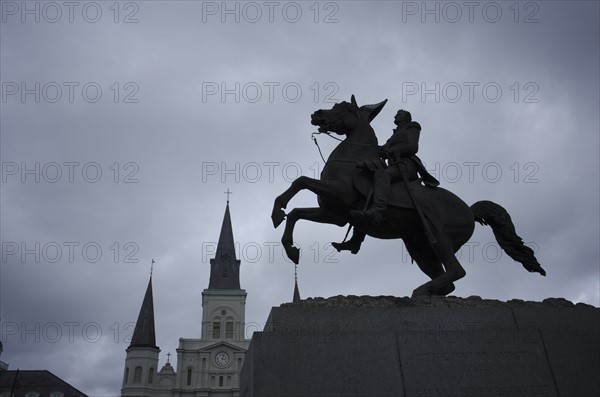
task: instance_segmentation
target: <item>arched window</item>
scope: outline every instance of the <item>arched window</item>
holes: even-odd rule
[[[153,382],[154,368],[152,367],[150,367],[148,375],[148,383],[152,384]]]
[[[226,324],[226,339],[233,339],[234,337],[234,323],[231,321],[227,321]]]
[[[213,324],[213,339],[221,339],[221,325],[220,321],[214,321]]]
[[[187,373],[187,384],[188,386],[191,385],[192,379],[192,369],[190,368],[188,368]]]
[[[134,371],[134,374],[133,383],[141,383],[142,377],[142,368],[141,366],[137,366]]]
[[[223,387],[223,376],[219,376],[219,387]]]

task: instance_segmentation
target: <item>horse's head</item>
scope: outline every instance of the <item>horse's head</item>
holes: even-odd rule
[[[311,123],[318,127],[319,132],[333,132],[341,135],[346,134],[353,130],[359,121],[359,108],[356,103],[354,96],[352,96],[352,102],[348,102],[344,101],[336,104],[330,109],[322,109],[318,110],[311,115]]]
[[[350,103],[345,101],[335,104],[332,108],[327,110],[323,109],[318,110],[311,115],[311,123],[318,127],[319,132],[333,132],[340,135],[350,134],[360,123],[369,124],[381,110],[387,101],[387,99],[375,105],[365,105],[361,107],[358,106],[354,95],[352,95]]]

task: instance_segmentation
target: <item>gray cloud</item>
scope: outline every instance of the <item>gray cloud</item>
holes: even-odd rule
[[[242,262],[241,284],[248,292],[247,317],[249,331],[263,327],[270,308],[292,299],[294,266],[282,256],[281,229],[273,230],[269,217],[273,200],[300,173],[314,178],[323,165],[310,136],[309,114],[355,95],[361,104],[390,100],[373,124],[381,142],[391,134],[393,116],[398,108],[408,109],[423,126],[420,155],[445,186],[469,203],[490,198],[508,209],[523,240],[531,243],[548,274],[545,278],[528,273],[504,254],[499,256],[490,229],[479,226],[460,258],[469,274],[457,284],[458,296],[479,295],[486,298],[539,300],[556,296],[599,306],[599,154],[598,4],[594,2],[521,2],[518,15],[509,6],[514,2],[478,3],[471,22],[466,8],[458,20],[447,3],[427,2],[430,7],[439,7],[439,24],[432,13],[423,16],[422,2],[320,2],[317,24],[311,3],[298,3],[303,15],[295,24],[290,3],[280,3],[270,23],[267,8],[254,24],[252,10],[240,2],[240,21],[202,12],[204,8],[221,2],[135,2],[138,8],[121,8],[117,24],[106,2],[100,21],[89,24],[77,9],[71,24],[66,15],[56,24],[4,12],[0,35],[3,96],[1,107],[1,238],[3,245],[0,286],[3,356],[13,369],[48,369],[90,395],[118,395],[126,347],[146,286],[151,258],[155,258],[154,285],[157,336],[161,366],[177,347],[179,337],[199,337],[201,324],[201,292],[208,284],[208,258],[217,239],[225,204],[224,191],[230,187],[233,226]],[[409,259],[401,242],[368,239],[358,255],[334,252],[326,243],[343,239],[345,228],[300,222],[294,236],[304,252],[298,270],[302,297],[357,294],[406,296],[427,279]],[[317,205],[313,194],[301,192],[289,208]],[[34,94],[11,93],[10,89],[33,88],[40,83],[38,104]],[[326,156],[337,144],[324,136],[318,140]],[[494,23],[494,7],[500,7],[503,15]],[[138,23],[122,23],[127,16],[138,19]],[[59,86],[62,96],[53,104]]]

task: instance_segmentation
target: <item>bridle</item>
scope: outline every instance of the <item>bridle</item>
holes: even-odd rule
[[[320,147],[317,140],[316,135],[323,134],[331,138],[339,141],[348,145],[363,146],[371,147],[372,146],[377,146],[373,144],[368,144],[349,142],[345,139],[341,139],[331,135],[331,132],[323,131],[325,132],[318,131],[311,133],[311,138],[317,147],[319,154],[325,164],[328,162],[325,160]],[[337,161],[355,163],[359,161],[343,160],[331,160],[332,162]]]

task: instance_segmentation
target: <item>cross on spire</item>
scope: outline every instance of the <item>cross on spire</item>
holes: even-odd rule
[[[151,262],[151,268],[150,275],[152,278],[153,272],[153,266],[155,262],[153,258]]]
[[[168,359],[167,357],[167,363],[170,363],[170,358],[171,354],[169,351],[167,354]]]
[[[226,194],[227,194],[227,204],[229,204],[229,197],[231,193],[232,195],[232,193],[229,189],[228,187],[227,191],[223,192]]]

